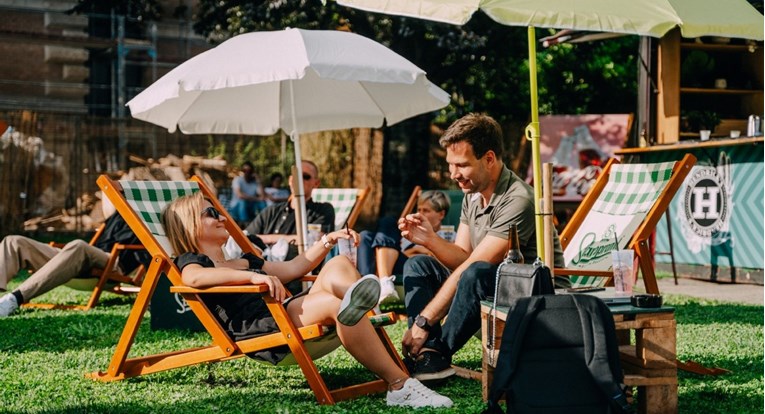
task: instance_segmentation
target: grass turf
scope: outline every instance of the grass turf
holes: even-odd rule
[[[410,410],[386,407],[383,394],[359,398],[332,406],[318,406],[298,367],[274,368],[243,358],[226,362],[189,367],[122,381],[103,383],[84,378],[84,373],[106,369],[132,303],[130,298],[106,294],[97,308],[88,312],[24,309],[9,318],[0,319],[0,413],[57,413],[90,412],[131,413],[160,412],[207,413],[213,412],[242,413],[260,412],[269,413],[404,413]],[[668,296],[664,301],[675,308],[678,325],[678,354],[681,359],[692,359],[705,365],[726,368],[733,372],[718,377],[700,376],[683,372],[679,373],[679,412],[684,413],[763,413],[763,307],[699,300],[681,296]],[[207,344],[207,334],[181,331],[150,331],[147,314],[130,355],[137,355]],[[371,379],[372,375],[355,361],[341,348],[316,363],[331,388]],[[450,410],[421,410],[417,412],[442,412],[478,413],[483,409],[480,382],[454,378],[438,389],[455,401],[455,407]],[[480,368],[480,342],[472,338],[466,347],[455,356],[455,364],[474,369]],[[37,300],[58,303],[83,303],[88,295],[65,288],[58,288]],[[387,329],[394,342],[399,344],[405,325],[400,323]],[[565,386],[565,381],[551,378],[551,386]]]

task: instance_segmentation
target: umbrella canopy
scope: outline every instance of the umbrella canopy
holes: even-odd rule
[[[281,129],[290,134],[362,127],[381,127],[385,120],[390,125],[412,116],[441,108],[449,102],[449,95],[426,79],[425,72],[404,58],[373,40],[347,32],[288,29],[283,31],[247,33],[237,36],[181,64],[127,103],[133,117],[162,126],[173,132],[178,128],[186,134],[207,133],[269,135]]]
[[[177,129],[186,134],[214,133],[229,134],[270,135],[282,129],[294,139],[298,176],[302,176],[299,133],[360,127],[381,127],[385,122],[390,125],[413,116],[442,108],[450,102],[448,94],[428,81],[424,71],[394,52],[373,40],[349,32],[288,29],[280,31],[248,33],[236,36],[178,66],[127,103],[133,117],[162,126],[173,132]],[[302,180],[297,179],[300,203],[300,217],[305,217],[305,204]],[[305,236],[305,224],[297,234]]]
[[[717,36],[763,40],[763,17],[746,0],[575,0],[349,0],[336,0],[340,4],[365,10],[419,18],[460,25],[465,24],[479,8],[494,20],[504,25],[583,30],[642,35],[656,37],[661,37],[674,27],[680,27],[682,37]]]
[[[678,26],[683,37],[716,36],[763,40],[763,16],[745,0],[500,0],[335,0],[340,4],[364,10],[419,18],[460,25],[466,23],[479,8],[497,22],[508,26],[528,26],[531,109],[531,122],[526,130],[527,138],[532,141],[532,156],[534,187],[536,203],[536,230],[537,246],[545,246],[540,203],[542,196],[541,179],[541,166],[539,154],[539,132],[536,71],[536,45],[534,27],[610,32],[659,37]],[[540,256],[544,260],[544,252],[540,249]]]

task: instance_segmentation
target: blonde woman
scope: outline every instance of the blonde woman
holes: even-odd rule
[[[351,239],[358,244],[358,233],[344,230],[329,233],[299,256],[287,262],[268,262],[253,254],[246,254],[236,259],[226,259],[221,248],[229,236],[224,224],[225,219],[201,193],[175,199],[163,213],[163,224],[171,244],[178,256],[175,262],[181,271],[184,284],[194,287],[241,284],[266,284],[272,297],[283,303],[290,318],[297,327],[318,323],[335,325],[341,343],[358,361],[388,383],[387,404],[391,406],[426,407],[450,407],[453,403],[450,399],[429,389],[403,372],[388,354],[365,315],[377,304],[381,287],[375,276],[361,278],[351,262],[343,256],[336,256],[324,266],[311,288],[289,298],[283,285],[305,274],[322,260],[339,239]],[[279,330],[261,297],[253,294],[205,295],[202,299],[232,337],[239,340]],[[289,350],[285,349],[264,351],[251,356],[274,363],[280,361]]]

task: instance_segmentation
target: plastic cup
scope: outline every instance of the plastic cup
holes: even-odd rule
[[[616,250],[612,252],[612,266],[614,281],[615,291],[617,295],[631,296],[632,294],[634,280],[633,278],[634,256],[634,250]]]
[[[339,239],[337,242],[338,251],[340,255],[346,256],[352,263],[355,268],[357,260],[356,262],[357,247],[353,243],[353,239]]]
[[[307,235],[306,246],[309,247],[313,246],[321,237],[321,224],[307,224],[307,231],[308,229]]]

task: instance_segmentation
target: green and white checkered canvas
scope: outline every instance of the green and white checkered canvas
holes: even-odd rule
[[[617,164],[612,166],[607,184],[593,206],[593,210],[612,215],[634,215],[640,213],[647,213],[656,201],[671,177],[674,162],[665,162],[650,164]]]
[[[311,198],[316,202],[326,202],[333,205],[335,212],[335,229],[339,229],[343,228],[351,213],[356,202],[358,194],[360,190],[356,189],[334,188],[320,188],[312,191]]]
[[[169,203],[178,198],[199,191],[199,187],[196,182],[188,181],[121,181],[125,198],[128,203],[142,220],[148,229],[152,233],[168,255],[172,256],[173,252],[165,235],[161,220],[162,211]]]

